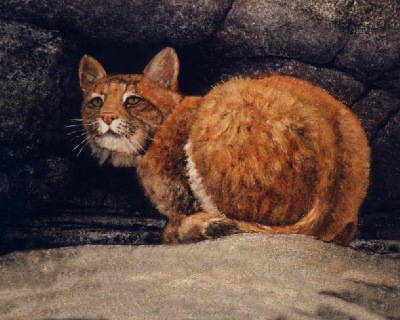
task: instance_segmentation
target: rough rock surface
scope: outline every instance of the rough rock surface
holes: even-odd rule
[[[61,99],[63,95],[61,84],[66,73],[65,69],[62,65],[65,52],[65,44],[59,32],[43,30],[32,25],[0,20],[0,52],[1,74],[0,89],[1,93],[0,104],[1,109],[0,118],[0,141],[9,143],[34,142],[51,139],[56,133],[63,110],[59,110]]]
[[[330,68],[316,67],[312,65],[293,60],[279,59],[280,58],[261,61],[241,60],[226,64],[223,68],[222,79],[227,80],[231,75],[239,76],[243,75],[248,76],[257,76],[276,73],[286,75],[303,79],[323,88],[342,102],[348,106],[350,106],[358,100],[363,95],[366,90],[365,85],[361,82],[356,80],[350,75],[344,72]]]
[[[179,246],[92,246],[14,253],[0,258],[0,311],[3,320],[46,319],[262,319],[357,319],[363,320],[396,319],[400,316],[400,260],[357,251],[301,236],[282,236],[242,235],[219,240]]]
[[[397,1],[378,2],[364,1],[352,1],[352,5],[349,12],[352,23],[351,28],[351,34],[346,44],[336,58],[335,64],[340,67],[344,67],[361,72],[362,74],[373,76],[375,71],[385,71],[399,65],[400,47],[400,19],[398,18],[400,13],[400,3]]]
[[[217,43],[230,56],[277,56],[288,57],[318,63],[325,63],[331,61],[347,41],[348,34],[342,23],[342,13],[348,8],[348,1],[337,2],[333,7],[330,1],[315,1],[311,4],[303,1],[276,1],[236,0],[221,29],[217,34]]]
[[[399,152],[400,148],[400,114],[398,111],[395,116],[388,119],[387,124],[379,132],[373,144],[374,150],[373,157],[373,171],[375,174],[374,179],[381,181],[376,191],[378,198],[386,200],[391,199],[398,199],[400,195],[400,188],[399,184],[400,178],[400,169],[399,165],[400,161],[400,156]]]
[[[99,59],[109,72],[141,72],[147,61],[166,44],[175,47],[182,62],[180,82],[183,93],[204,94],[215,83],[233,75],[254,75],[278,73],[300,77],[320,86],[353,109],[365,126],[372,148],[372,184],[368,199],[362,211],[361,237],[372,238],[381,237],[398,238],[400,233],[399,125],[400,99],[400,4],[398,0],[377,1],[359,0],[319,0],[311,2],[274,0],[172,1],[111,1],[75,0],[55,1],[9,0],[0,2],[0,143],[2,158],[0,162],[0,232],[21,222],[20,218],[43,212],[57,217],[61,212],[107,212],[136,217],[156,217],[135,180],[135,173],[108,167],[99,168],[85,148],[77,159],[80,141],[67,133],[66,126],[71,124],[70,119],[79,117],[80,94],[77,78],[77,65],[82,55],[88,53]],[[6,235],[3,239],[12,239]]]
[[[0,5],[0,11],[5,18],[16,18],[26,21],[33,21],[41,25],[70,30],[92,39],[101,39],[126,43],[130,42],[161,43],[170,42],[181,45],[199,42],[208,37],[218,26],[219,22],[224,16],[230,5],[231,0],[209,1],[204,0],[190,1],[173,0],[153,1],[146,0],[134,1],[111,0],[103,1],[100,6],[96,0],[82,0],[52,1],[40,2],[28,0],[12,0]]]

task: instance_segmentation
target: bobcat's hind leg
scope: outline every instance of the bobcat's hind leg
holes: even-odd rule
[[[170,219],[165,228],[163,234],[163,243],[169,244],[176,243],[194,242],[208,239],[212,239],[233,234],[240,233],[239,227],[235,221],[225,217],[224,215],[213,214],[202,212],[187,216],[180,216],[177,218]]]

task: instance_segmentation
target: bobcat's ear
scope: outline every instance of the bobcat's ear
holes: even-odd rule
[[[176,53],[174,49],[167,47],[158,53],[149,63],[143,71],[144,77],[157,84],[164,88],[174,91],[178,90],[179,61]]]
[[[97,60],[90,56],[86,55],[81,59],[79,66],[79,76],[80,84],[81,88],[97,80],[106,76],[106,72],[102,66]]]

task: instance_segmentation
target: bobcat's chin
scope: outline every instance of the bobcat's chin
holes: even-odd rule
[[[116,167],[135,167],[137,163],[138,158],[141,155],[133,153],[127,153],[103,148],[96,144],[92,142],[90,145],[93,156],[97,159],[100,165],[102,165],[107,162]]]
[[[144,135],[138,132],[131,136],[120,135],[110,132],[96,137],[89,143],[93,154],[99,161],[101,165],[107,161],[116,167],[132,167],[136,166],[137,160],[144,151],[145,142]]]

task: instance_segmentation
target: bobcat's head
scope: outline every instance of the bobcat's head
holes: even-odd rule
[[[82,121],[86,134],[86,141],[90,145],[92,152],[99,160],[100,164],[109,161],[115,166],[135,166],[138,157],[145,152],[151,142],[154,133],[168,115],[183,97],[178,91],[178,81],[179,63],[175,51],[170,48],[165,48],[152,59],[141,75],[107,75],[104,69],[98,61],[89,56],[84,56],[80,62],[79,71],[80,86],[83,92],[83,101],[81,109]]]

